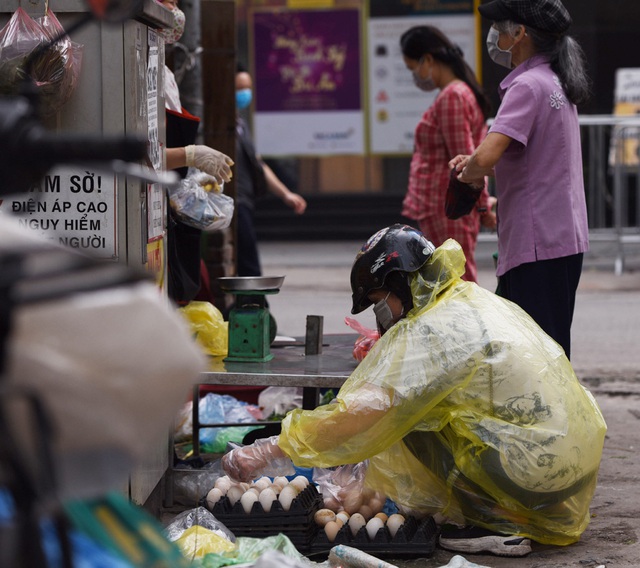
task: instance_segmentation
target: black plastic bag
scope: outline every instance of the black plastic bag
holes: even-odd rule
[[[482,187],[478,188],[466,183],[460,181],[458,178],[459,173],[454,167],[451,171],[449,183],[447,189],[445,200],[445,213],[448,218],[454,220],[468,214],[472,211],[482,192]]]

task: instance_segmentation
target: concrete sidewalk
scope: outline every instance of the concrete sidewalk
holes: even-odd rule
[[[468,560],[488,567],[556,568],[573,566],[583,568],[640,567],[640,494],[638,490],[640,479],[640,322],[640,242],[625,246],[625,272],[617,277],[614,272],[617,243],[594,238],[585,263],[578,294],[572,334],[572,363],[580,380],[595,396],[603,412],[609,428],[595,497],[592,504],[592,521],[580,542],[568,547],[551,547],[534,544],[534,551],[527,558],[515,559],[468,555]],[[350,315],[350,267],[362,242],[314,242],[310,243],[268,242],[260,246],[264,275],[286,275],[281,292],[268,298],[280,335],[304,336],[307,315],[323,315],[325,334],[348,332],[343,318]],[[496,248],[495,237],[490,235],[480,240],[476,257],[480,269],[479,284],[493,291],[496,283],[492,255]],[[389,561],[400,567],[431,568],[447,564],[454,553],[438,549],[431,559]],[[372,309],[355,317],[364,325],[374,327]]]

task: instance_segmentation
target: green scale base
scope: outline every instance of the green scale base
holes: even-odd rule
[[[237,299],[236,306],[230,311],[228,327],[228,356],[223,360],[235,362],[265,362],[271,360],[273,356],[270,351],[270,346],[275,336],[275,323],[266,305],[264,295],[274,291],[253,291],[249,292],[236,293]]]

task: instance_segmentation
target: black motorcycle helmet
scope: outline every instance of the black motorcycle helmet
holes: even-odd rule
[[[433,254],[435,247],[420,231],[407,225],[395,224],[377,232],[366,242],[358,253],[351,270],[352,305],[351,314],[358,314],[373,304],[368,298],[370,291],[384,287],[392,291],[401,299],[407,310],[413,307],[407,274],[418,270]]]

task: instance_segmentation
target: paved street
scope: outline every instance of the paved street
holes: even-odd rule
[[[578,567],[583,568],[640,566],[640,496],[638,489],[640,478],[640,375],[640,243],[625,247],[625,272],[618,277],[613,273],[617,247],[615,243],[592,239],[592,251],[587,254],[579,290],[573,327],[572,362],[579,378],[594,393],[608,424],[608,434],[595,497],[592,504],[592,522],[579,543],[563,548],[534,545],[534,551],[524,559],[508,559],[489,556],[467,556],[468,560],[494,568],[511,567],[542,568]],[[344,317],[350,315],[350,295],[349,276],[351,264],[362,242],[315,242],[309,243],[265,242],[261,248],[264,275],[286,275],[281,292],[268,298],[281,335],[304,336],[306,315],[324,315],[324,334],[347,332]],[[496,250],[494,237],[488,236],[479,243],[477,258],[480,269],[480,285],[493,290],[496,282],[491,255]],[[390,561],[402,568],[433,568],[447,564],[454,554],[438,549],[431,559]],[[368,310],[356,318],[364,325],[374,327],[372,310]]]
[[[579,290],[573,327],[572,356],[574,368],[579,376],[618,376],[640,378],[640,243],[627,249],[625,258],[628,271],[619,276],[614,275],[615,243],[592,241],[592,251],[586,255],[584,268]],[[280,294],[268,297],[281,335],[304,336],[307,315],[324,315],[324,333],[343,333],[348,331],[343,319],[350,314],[350,292],[349,277],[351,264],[362,242],[268,242],[260,244],[264,275],[286,275]],[[492,255],[496,248],[495,239],[488,237],[479,243],[477,254],[480,285],[493,290],[496,284]],[[364,325],[375,327],[371,309],[355,317]]]

